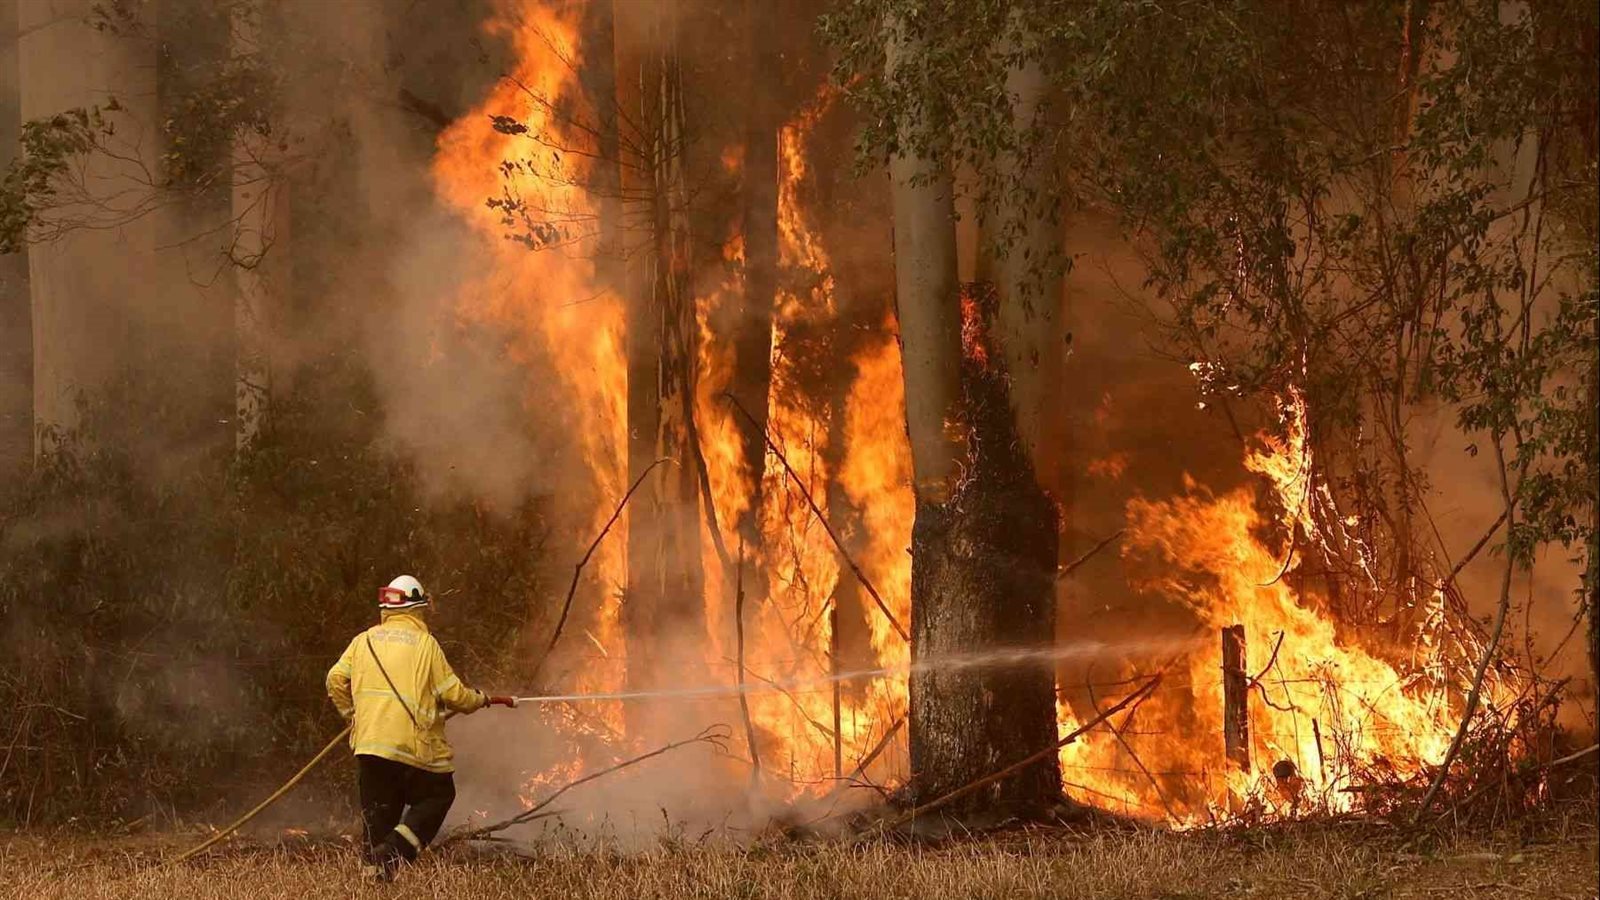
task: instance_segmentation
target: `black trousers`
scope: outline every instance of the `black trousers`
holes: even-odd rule
[[[376,756],[357,755],[360,802],[365,829],[367,860],[375,864],[398,857],[412,861],[436,836],[455,798],[453,774],[432,772]]]

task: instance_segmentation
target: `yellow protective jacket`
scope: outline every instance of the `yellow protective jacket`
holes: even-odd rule
[[[439,644],[419,616],[406,613],[389,613],[382,623],[356,636],[326,676],[327,693],[342,717],[354,722],[349,743],[355,754],[380,757],[435,772],[454,772],[453,754],[444,734],[445,711],[470,713],[487,705],[485,693],[464,686],[450,667]],[[384,670],[393,682],[393,689],[385,679]],[[374,658],[374,652],[382,664],[382,672]]]

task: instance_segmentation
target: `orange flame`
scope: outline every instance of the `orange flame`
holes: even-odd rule
[[[1154,564],[1139,587],[1181,603],[1202,626],[1204,649],[1171,661],[1169,672],[1175,673],[1138,714],[1139,733],[1118,737],[1100,730],[1061,751],[1064,777],[1141,815],[1192,825],[1245,805],[1282,814],[1319,809],[1341,812],[1352,808],[1362,773],[1374,766],[1404,775],[1441,760],[1458,722],[1459,707],[1446,682],[1420,671],[1406,671],[1341,634],[1331,616],[1293,588],[1298,561],[1270,551],[1259,538],[1264,523],[1253,489],[1245,486],[1220,496],[1186,478],[1184,495],[1161,501],[1135,499],[1128,504],[1127,556]],[[1312,468],[1303,430],[1303,405],[1294,397],[1286,407],[1288,439],[1260,437],[1261,448],[1248,455],[1245,467],[1264,476],[1277,493],[1285,524],[1316,528],[1307,511]],[[1234,624],[1244,625],[1251,680],[1248,700],[1251,772],[1236,771],[1223,757],[1223,693],[1219,631]],[[1062,730],[1083,719],[1062,705]],[[1277,778],[1271,770],[1285,763],[1292,764],[1292,777]]]
[[[599,530],[624,486],[626,374],[623,309],[620,299],[596,279],[594,237],[595,203],[586,188],[588,155],[561,150],[582,146],[581,131],[556,113],[578,88],[573,70],[579,61],[576,12],[540,4],[502,0],[486,31],[512,41],[518,61],[512,77],[499,81],[482,103],[440,135],[432,169],[437,195],[482,237],[479,266],[483,274],[461,289],[454,306],[462,319],[501,327],[511,336],[507,351],[518,360],[548,359],[560,382],[556,391],[529,389],[530,415],[536,398],[561,397],[568,403],[561,417],[582,427],[571,427],[586,481],[573,508],[565,510],[593,534]],[[603,544],[594,562],[593,603],[574,623],[606,647],[619,640],[617,596],[609,587],[623,583],[622,537]],[[541,253],[506,239],[507,215],[484,204],[489,197],[513,197],[556,230],[555,240]],[[581,689],[613,690],[620,686],[620,668],[585,664],[575,676]],[[495,127],[508,120],[526,127],[525,132]]]

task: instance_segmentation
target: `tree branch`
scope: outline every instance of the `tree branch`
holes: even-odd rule
[[[535,665],[531,678],[535,682],[559,640],[569,616],[582,571],[600,544],[619,518],[631,498],[646,478],[656,467],[671,460],[667,458],[661,458],[654,461],[640,473],[623,497],[608,520],[575,566],[573,577],[566,595],[560,615],[543,654]]]
[[[795,471],[765,429],[761,429],[763,438],[769,450],[775,454],[813,513],[828,535],[842,558],[872,598],[898,635],[904,640],[909,641],[909,634],[889,608],[876,589],[851,556],[806,487],[804,482]],[[731,393],[723,392],[721,397],[729,403],[754,427],[760,428],[754,418]]]
[[[1460,724],[1429,786],[1413,819],[1414,823],[1419,822],[1429,809],[1447,777],[1450,768],[1458,754],[1480,702],[1482,685],[1488,666],[1496,651],[1503,632],[1510,604],[1510,591],[1513,572],[1516,566],[1516,558],[1509,545],[1510,526],[1514,523],[1514,500],[1509,485],[1502,441],[1503,435],[1497,434],[1494,441],[1504,508],[1503,519],[1508,527],[1506,562],[1502,579],[1500,600],[1492,633],[1475,670],[1474,676]]]
[[[1152,692],[1162,679],[1162,675],[1158,674],[1140,688],[1110,708],[1098,714],[1086,723],[1050,746],[995,772],[948,793],[928,803],[916,806],[900,817],[883,826],[884,830],[893,830],[922,815],[942,807],[982,788],[1010,777],[1057,752],[1117,712]]]
[[[1059,568],[1056,576],[1057,580],[1063,579],[1087,562],[1107,546],[1122,536],[1125,532],[1126,528],[1118,530],[1100,541],[1092,548],[1067,565]]]
[[[477,839],[541,817],[540,812],[569,790],[685,746],[698,743],[704,743],[725,750],[723,743],[726,739],[725,726],[713,725],[693,737],[666,744],[654,750],[626,760],[568,783],[538,803],[518,815],[494,824],[454,834],[441,843],[446,844],[460,841]]]

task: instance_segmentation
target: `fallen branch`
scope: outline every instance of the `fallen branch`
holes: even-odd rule
[[[919,817],[990,785],[1009,778],[1041,760],[1046,759],[1119,711],[1151,693],[1161,680],[1162,675],[1158,674],[1136,691],[1130,694],[1113,706],[1097,715],[1052,745],[1002,769],[943,795],[928,803],[916,806],[903,815],[884,826],[883,830],[893,830]]]
[[[1552,768],[1576,761],[1596,752],[1600,747],[1600,742],[1585,749],[1560,758],[1549,763],[1542,767],[1546,769]]]
[[[654,461],[640,473],[624,495],[610,517],[577,564],[557,622],[543,654],[535,665],[531,676],[533,681],[537,681],[539,675],[561,637],[571,609],[583,570],[600,544],[617,521],[631,498],[649,474],[658,466],[671,460],[666,457]]]
[[[909,634],[889,608],[876,589],[851,556],[808,490],[804,482],[790,464],[765,429],[761,429],[766,446],[779,460],[841,556],[902,640],[910,641]],[[754,418],[731,393],[724,392],[721,398],[730,403],[753,427],[760,428]]]
[[[442,844],[468,840],[474,840],[541,817],[540,812],[569,790],[691,744],[704,743],[722,749],[728,736],[724,726],[711,726],[693,737],[673,742],[648,752],[621,762],[568,783],[538,803],[519,814],[503,821],[478,828],[452,834]]]
[[[842,777],[841,782],[821,798],[821,801],[827,801],[855,784],[855,780],[864,774],[868,768],[890,745],[893,739],[904,726],[907,719],[902,716],[895,720],[870,751],[859,760],[849,775]],[[811,823],[813,824],[831,818],[831,814]]]
[[[1118,529],[1117,531],[1100,541],[1091,549],[1067,565],[1058,569],[1056,576],[1057,580],[1065,578],[1096,555],[1107,546],[1118,539],[1125,533],[1125,529]]]
[[[1520,773],[1515,777],[1525,779],[1534,774],[1543,773],[1560,766],[1583,758],[1600,748],[1600,744],[1595,744],[1586,749],[1547,763],[1542,764]],[[1490,789],[1496,787],[1505,787],[1504,782],[1486,782],[1456,803],[1438,813],[1436,819],[1445,819],[1459,809],[1467,808]]]
[[[866,769],[872,764],[883,751],[887,749],[895,735],[904,727],[906,720],[904,715],[895,720],[871,751],[858,762],[848,779],[853,779],[865,773]]]

